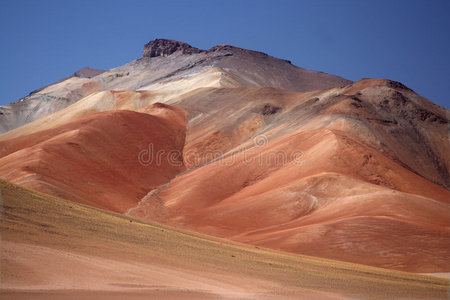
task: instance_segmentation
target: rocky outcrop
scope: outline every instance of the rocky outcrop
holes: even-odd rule
[[[81,78],[91,78],[101,74],[105,72],[104,70],[93,69],[88,67],[86,67],[74,72],[73,76]]]
[[[178,41],[166,39],[156,39],[144,45],[143,57],[169,56],[170,55],[177,51],[181,51],[184,54],[190,54],[204,52],[204,51],[197,48],[193,47],[186,43]]]

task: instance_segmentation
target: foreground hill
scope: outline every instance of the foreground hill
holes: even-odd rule
[[[379,299],[393,298],[422,299],[446,299],[448,280],[374,268],[358,265],[295,255],[231,243],[224,240],[175,229],[154,223],[143,223],[125,216],[108,212],[27,190],[0,180],[0,195],[3,205],[1,253],[2,266],[0,299],[81,299],[161,299],[271,299],[275,298],[292,299],[339,299],[348,297]]]

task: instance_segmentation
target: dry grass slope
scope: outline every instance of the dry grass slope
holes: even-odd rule
[[[269,299],[284,296],[298,299],[346,297],[394,299],[446,299],[448,295],[449,280],[332,261],[266,250],[227,241],[154,223],[146,223],[121,215],[85,206],[28,190],[0,180],[1,199],[3,207],[1,222],[2,248],[2,266],[0,299],[24,299],[32,295],[37,299],[46,295],[61,299],[75,299],[79,297],[97,299],[113,299],[128,295],[130,299],[167,298],[179,299],[190,298],[206,299],[228,298],[223,293],[220,297],[212,291],[185,289],[178,293],[160,287],[147,289],[141,282],[127,283],[114,281],[113,285],[129,287],[115,293],[107,290],[90,292],[73,285],[71,289],[59,291],[26,291],[15,288],[14,284],[17,280],[32,281],[30,273],[45,280],[39,269],[29,270],[10,257],[5,257],[8,245],[14,244],[19,246],[34,245],[65,252],[73,256],[89,256],[92,261],[97,257],[114,261],[118,264],[125,262],[147,266],[145,270],[151,274],[152,266],[160,266],[169,271],[174,269],[199,274],[218,279],[237,276],[235,282],[229,281],[230,286],[238,286],[246,279],[252,281],[269,282],[266,291],[254,294],[256,299]]]

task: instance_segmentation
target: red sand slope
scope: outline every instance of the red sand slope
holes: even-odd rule
[[[150,193],[136,208],[130,211],[131,215],[165,222],[211,234],[272,248],[396,269],[418,272],[448,271],[449,247],[448,192],[375,152],[345,143],[346,137],[329,131],[319,131],[275,140],[260,150],[252,148],[224,160],[209,164],[177,177],[168,186]],[[281,166],[272,161],[270,165],[257,163],[259,158],[268,159],[272,153],[293,153],[297,145],[301,145],[304,159],[297,162],[293,160]],[[245,163],[253,159],[254,164]]]
[[[0,173],[2,178],[29,188],[59,196],[66,199],[122,213],[135,204],[150,190],[166,182],[184,169],[181,157],[171,157],[176,163],[169,164],[167,156],[171,150],[182,151],[185,135],[184,113],[178,109],[160,104],[149,108],[148,112],[156,115],[127,111],[115,111],[96,113],[48,130],[0,142]],[[140,152],[149,148],[151,144],[155,153],[162,153],[160,164],[143,165],[137,160]],[[143,159],[148,160],[148,153],[143,153]]]
[[[449,192],[444,187],[448,178],[448,146],[441,144],[446,132],[445,111],[400,85],[387,80],[363,80],[345,88],[307,93],[293,93],[267,88],[205,89],[182,98],[176,103],[186,110],[190,119],[185,150],[185,163],[190,169],[162,187],[151,192],[134,208],[129,211],[131,215],[267,247],[395,269],[417,272],[450,272],[450,223]],[[211,157],[216,153],[222,153],[221,160],[211,162]],[[298,160],[293,159],[293,155],[298,154]]]

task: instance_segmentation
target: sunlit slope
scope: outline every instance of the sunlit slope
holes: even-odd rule
[[[175,99],[184,94],[188,94],[197,89],[210,87],[223,88],[228,88],[237,87],[242,85],[236,77],[219,68],[213,68],[188,77],[180,77],[155,83],[148,87],[137,91],[129,90],[124,91],[116,90],[106,90],[92,93],[73,104],[53,113],[15,129],[0,135],[0,140],[5,140],[24,135],[29,134],[59,126],[84,116],[98,112],[121,110],[130,110],[137,111],[145,109],[148,106],[158,102],[165,103],[170,103],[172,99]]]
[[[173,104],[182,107],[187,113],[189,122],[184,152],[187,171],[179,175],[167,185],[151,192],[134,208],[129,210],[130,214],[241,241],[283,250],[413,272],[448,272],[450,253],[449,192],[446,188],[448,179],[448,165],[447,123],[444,109],[421,97],[400,84],[386,80],[372,80],[366,79],[345,87],[306,93],[289,92],[271,88],[245,87],[231,89],[217,88],[200,89],[174,100]]]
[[[3,212],[1,221],[2,239],[2,297],[11,297],[6,292],[26,290],[30,292],[38,290],[41,294],[54,289],[63,290],[90,290],[133,293],[148,292],[147,297],[159,298],[166,292],[173,293],[181,289],[186,298],[196,297],[200,299],[229,298],[270,299],[276,297],[299,299],[323,299],[337,296],[365,298],[447,299],[448,280],[421,276],[345,263],[273,252],[237,244],[230,244],[223,240],[173,229],[153,223],[147,224],[116,214],[84,206],[35,192],[0,181]]]
[[[449,188],[449,155],[447,110],[420,96],[399,83],[388,80],[364,79],[344,87],[304,93],[293,92],[265,87],[213,88],[199,89],[181,96],[172,100],[169,104],[181,107],[186,111],[189,120],[187,137],[186,152],[193,150],[201,157],[204,150],[225,152],[242,148],[256,136],[263,134],[269,139],[309,131],[325,129],[340,132],[358,143],[391,159],[417,174],[445,188]]]
[[[184,169],[181,154],[170,163],[167,157],[170,151],[182,152],[185,136],[185,126],[184,113],[179,109],[160,104],[148,108],[147,113],[134,112],[125,110],[104,112],[89,115],[54,128],[0,142],[0,177],[23,186],[70,200],[113,211],[122,212],[135,205],[148,191],[165,183]],[[160,164],[147,165],[139,160],[139,156],[142,151],[150,151],[154,151],[150,154],[155,161],[154,153],[160,153]]]

